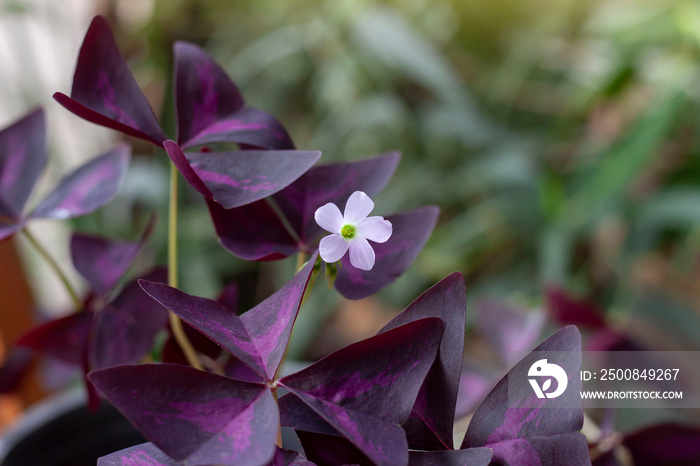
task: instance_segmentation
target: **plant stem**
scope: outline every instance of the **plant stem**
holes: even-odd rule
[[[69,294],[74,304],[75,308],[78,312],[83,310],[82,302],[77,293],[58,263],[49,253],[25,227],[22,232],[27,239],[55,272]]]
[[[171,163],[170,180],[169,224],[168,233],[168,285],[177,289],[178,283],[178,268],[177,264],[178,254],[177,246],[178,186],[178,181],[179,173],[175,165]],[[203,370],[203,367],[199,359],[196,351],[189,340],[185,332],[180,318],[171,311],[169,316],[171,329],[174,337],[184,354],[189,364],[196,369]]]
[[[297,255],[296,269],[295,273],[298,273],[304,265],[306,261],[307,260],[306,255],[303,251],[299,251]]]
[[[276,444],[279,448],[282,448],[282,443],[281,424],[281,420],[278,425],[278,431],[277,435]],[[278,399],[277,388],[278,387],[275,386],[271,387],[271,392],[275,402],[276,403],[278,404]]]

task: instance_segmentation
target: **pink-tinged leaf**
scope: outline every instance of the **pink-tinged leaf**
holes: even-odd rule
[[[464,338],[466,314],[466,294],[463,276],[459,273],[453,273],[439,282],[420,296],[381,330],[380,334],[417,320],[429,317],[441,318],[445,328],[436,360],[423,383],[410,417],[404,426],[410,446],[414,449],[451,449],[453,445],[453,431],[455,412],[464,348]]]
[[[547,308],[555,320],[562,325],[578,325],[593,328],[601,328],[605,326],[603,314],[596,306],[588,302],[581,300],[577,300],[571,297],[562,289],[555,287],[549,287],[545,293],[547,304]]]
[[[233,311],[212,300],[189,295],[169,286],[145,281],[140,282],[143,289],[157,301],[231,353],[269,381],[273,381],[287,345],[316,257],[315,254],[303,269],[280,290],[240,317]]]
[[[582,385],[578,375],[581,365],[581,341],[579,331],[573,326],[568,326],[554,333],[513,367],[497,384],[478,407],[469,425],[462,447],[467,448],[488,446],[493,449],[495,459],[508,452],[523,448],[541,455],[533,442],[545,442],[532,439],[555,436],[579,431],[583,424],[583,409],[579,394]],[[568,375],[567,389],[557,398],[538,398],[529,382],[529,372],[534,363],[553,354],[540,352],[556,352],[556,359],[548,362],[557,365]],[[502,442],[506,442],[501,446],[497,445]],[[545,461],[541,464],[552,464]]]
[[[144,443],[115,452],[98,459],[97,466],[184,466],[184,463],[172,459],[151,443]]]
[[[167,327],[168,319],[168,314],[166,310],[147,295],[140,287],[136,281],[131,281],[112,302],[96,313],[92,330],[91,347],[91,368],[103,368],[112,366],[139,362],[152,348],[154,338],[157,332]],[[160,267],[145,275],[144,279],[154,282],[167,282],[167,269]]]
[[[541,312],[535,312],[525,313],[513,308],[502,302],[494,301],[481,301],[476,304],[477,326],[500,357],[503,362],[507,363],[512,352],[523,352],[529,350],[539,338],[545,322],[545,315]]]
[[[264,385],[247,383],[178,365],[163,364],[147,365],[121,366],[90,372],[89,379],[156,447],[172,458],[190,465],[233,464],[244,466],[258,466],[271,460],[276,450],[275,443],[278,429],[279,415],[276,404],[268,387]]]
[[[62,179],[57,187],[37,206],[30,217],[41,218],[66,219],[90,213],[112,200],[120,188],[128,168],[130,157],[130,148],[126,145],[119,145],[114,149],[93,159]]]
[[[590,466],[591,462],[589,450],[585,436],[577,432],[549,436],[512,439],[502,441],[488,446],[493,450],[493,461],[500,465],[509,466],[531,465],[536,466],[559,465],[582,466]]]
[[[648,466],[664,464],[685,465],[695,465],[700,464],[700,428],[695,426],[667,423],[647,427],[624,436],[623,444],[631,454],[634,461],[634,466]]]
[[[117,284],[124,275],[151,234],[155,226],[155,216],[152,216],[143,234],[138,242],[132,242],[113,240],[97,236],[78,233],[74,234],[71,239],[71,254],[73,263],[76,269],[89,284],[92,290],[100,296],[106,296]]]
[[[230,142],[238,144],[241,149],[292,150],[296,149],[293,142],[283,125],[267,112],[253,107],[244,107],[207,127],[182,144],[184,148],[188,148],[199,145],[221,142]]]
[[[54,99],[74,114],[93,123],[116,130],[128,135],[146,140],[160,146],[166,138],[151,108],[121,55],[117,47],[106,19],[98,15],[93,20],[87,32],[79,53],[70,97],[60,93],[54,93]]]
[[[347,254],[342,260],[335,283],[335,288],[346,298],[355,300],[364,298],[378,291],[396,280],[410,265],[417,256],[427,241],[437,221],[439,209],[433,206],[428,206],[389,216],[385,218],[393,224],[393,234],[387,242],[371,244],[375,254],[376,261],[372,270],[366,271],[358,269],[352,266]]]
[[[0,133],[0,219],[4,217],[18,222],[22,216],[25,205],[46,162],[47,156],[45,135],[46,131],[45,117],[42,109],[36,109],[4,129]]]
[[[12,349],[7,356],[0,367],[0,394],[8,393],[16,390],[25,375],[30,367],[34,359],[34,355],[33,351],[27,348],[18,347]]]
[[[82,367],[84,358],[85,346],[91,325],[93,321],[93,312],[80,312],[50,321],[32,329],[17,340],[17,345],[31,348],[44,354],[58,359],[75,366]]]
[[[247,205],[232,209],[226,209],[214,202],[206,201],[221,245],[232,254],[242,259],[263,261],[283,259],[297,253],[301,247],[287,230],[277,214],[266,200],[262,200]]]
[[[321,156],[321,152],[311,151],[256,151],[248,150],[235,152],[206,152],[188,153],[187,157],[195,173],[211,192],[214,200],[226,208],[234,208],[260,200],[281,190],[297,179],[313,165]]]
[[[435,359],[442,335],[444,325],[440,319],[429,318],[410,323],[349,346],[332,354],[303,370],[281,379],[278,383],[292,392],[279,400],[283,423],[300,430],[309,429],[321,433],[332,432],[329,427],[347,439],[377,464],[404,464],[408,461],[407,450],[408,446],[404,432],[398,425],[406,421],[427,374]],[[291,397],[295,397],[311,409],[318,417],[297,409],[287,409],[286,403],[296,404]],[[295,413],[302,413],[302,418],[296,418]]]
[[[411,451],[409,454],[409,466],[489,466],[494,452],[489,448],[473,448],[468,450],[428,451]]]

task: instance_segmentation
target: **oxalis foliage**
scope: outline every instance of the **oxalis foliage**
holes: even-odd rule
[[[386,216],[392,235],[372,244],[373,260],[369,271],[354,267],[347,253],[336,263],[324,264],[317,251],[325,231],[314,220],[315,211],[330,203],[342,207],[356,191],[375,197],[390,180],[401,158],[395,151],[355,162],[316,165],[320,152],[297,150],[289,134],[272,115],[247,105],[234,83],[206,52],[190,43],[175,43],[174,90],[178,134],[168,139],[117,48],[105,18],[94,18],[80,50],[70,97],[57,92],[54,99],[77,116],[161,147],[185,180],[204,197],[222,247],[242,260],[276,260],[299,254],[302,266],[286,285],[247,312],[238,310],[236,285],[225,288],[217,301],[182,293],[159,267],[136,281],[117,287],[149,236],[153,220],[136,243],[77,234],[70,241],[74,265],[92,290],[75,304],[77,312],[34,329],[19,340],[18,345],[59,358],[82,369],[92,407],[105,397],[151,442],[101,457],[99,465],[243,465],[365,464],[388,465],[591,464],[586,438],[579,432],[583,424],[583,406],[568,409],[522,408],[523,399],[508,399],[507,379],[525,374],[530,365],[516,363],[485,397],[474,413],[461,445],[454,442],[454,424],[464,349],[466,293],[462,274],[452,273],[424,293],[371,338],[354,343],[291,375],[279,375],[295,320],[321,269],[325,267],[332,286],[347,299],[364,299],[391,283],[409,267],[431,234],[440,211],[432,205]],[[114,198],[128,165],[129,148],[122,145],[69,174],[47,198],[25,216],[25,204],[46,160],[44,118],[38,109],[0,133],[0,237],[19,233],[32,218],[66,218],[86,214]],[[581,338],[575,326],[566,326],[532,350],[571,352],[564,369],[571,374],[580,371]],[[191,368],[175,334],[169,311],[187,324],[183,332],[203,364]],[[281,425],[295,430],[304,452],[285,450],[279,438]],[[158,353],[159,363],[141,364],[152,351],[155,335],[165,330],[169,336]],[[17,380],[27,357],[18,351],[3,370]],[[211,151],[211,144],[236,143],[239,151]],[[334,232],[352,240],[356,231]]]

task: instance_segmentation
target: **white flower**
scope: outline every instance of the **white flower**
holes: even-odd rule
[[[315,211],[315,219],[319,226],[332,234],[323,238],[320,242],[319,249],[321,258],[327,263],[333,263],[338,261],[349,251],[351,264],[356,268],[364,270],[371,270],[375,262],[375,253],[367,240],[379,243],[384,243],[389,239],[392,233],[392,223],[380,216],[366,217],[374,208],[374,202],[363,191],[356,191],[349,197],[343,215],[335,204],[329,202]]]

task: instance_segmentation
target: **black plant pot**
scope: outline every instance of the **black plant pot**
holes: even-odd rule
[[[97,412],[90,412],[85,405],[85,394],[81,391],[73,391],[40,403],[29,411],[15,427],[0,438],[0,466],[95,466],[97,459],[102,456],[127,447],[145,442],[144,438],[114,407],[104,402]]]

